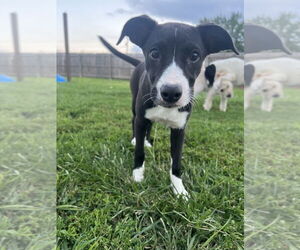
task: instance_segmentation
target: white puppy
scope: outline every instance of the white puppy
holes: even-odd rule
[[[251,86],[245,89],[245,97],[244,106],[246,110],[250,105],[251,100],[254,95],[261,95],[262,97],[261,110],[271,112],[273,107],[273,99],[276,98],[282,97],[283,93],[282,89],[282,85],[279,81],[268,79],[263,78],[259,78],[253,81],[252,80]]]
[[[202,68],[201,73],[197,79],[195,85],[195,95],[199,94],[202,90],[207,90],[208,92],[203,106],[205,110],[209,111],[211,109],[214,96],[219,95],[221,99],[220,104],[220,110],[226,112],[227,108],[228,99],[233,97],[233,83],[239,84],[243,83],[243,75],[244,63],[242,59],[236,58],[228,58],[230,59],[218,60],[213,62],[203,70]]]
[[[278,97],[282,97],[283,93],[282,88],[282,84],[286,84],[293,85],[300,83],[300,61],[295,59],[282,57],[284,58],[279,58],[264,60],[251,61],[245,65],[245,82],[250,86],[245,89],[245,97],[244,108],[246,109],[250,106],[251,100],[254,95],[262,95],[262,100],[261,109],[264,111],[271,111],[273,106],[273,99]]]

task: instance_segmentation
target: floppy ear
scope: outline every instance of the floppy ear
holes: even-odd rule
[[[146,15],[140,15],[142,16],[135,17],[127,21],[123,28],[121,35],[117,43],[117,45],[122,41],[125,36],[129,37],[130,41],[142,48],[150,33],[157,24],[156,21],[155,21]]]
[[[244,77],[245,85],[248,86],[249,86],[251,82],[255,72],[255,68],[254,65],[250,64],[246,64],[244,67]]]
[[[228,32],[226,30],[219,26],[214,24],[206,24],[202,25],[196,26],[200,34],[204,46],[206,50],[206,55],[219,52],[223,50],[232,50],[234,53],[239,54],[233,43],[232,39]]]
[[[209,86],[209,88],[213,86],[213,83],[215,78],[216,70],[216,66],[214,64],[210,64],[210,65],[206,67],[205,71],[204,75],[205,73],[205,77],[209,82],[208,88]]]

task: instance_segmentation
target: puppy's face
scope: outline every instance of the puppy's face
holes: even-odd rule
[[[272,80],[267,80],[267,79],[263,81],[261,88],[261,93],[264,97],[269,99],[272,98],[277,98],[282,97],[283,93],[282,89],[282,85],[280,82]]]
[[[183,107],[189,104],[193,97],[193,88],[195,80],[199,74],[202,63],[205,57],[204,49],[199,35],[195,27],[182,24],[165,24],[159,26],[154,30],[144,46],[143,51],[145,58],[146,67],[151,85],[151,95],[155,104],[167,107],[171,107],[175,106],[179,107]]]
[[[218,92],[223,96],[228,98],[232,98],[233,96],[233,83],[230,81],[226,79],[222,79],[222,78],[216,81],[220,81],[220,83],[218,85]]]
[[[191,103],[193,96],[193,89],[195,80],[199,74],[204,59],[208,54],[218,52],[222,50],[230,49],[237,53],[237,52],[228,33],[220,27],[212,24],[202,25],[195,27],[188,25],[177,23],[168,23],[160,25],[146,15],[130,19],[124,26],[119,42],[123,39],[124,36],[128,36],[132,42],[139,46],[143,51],[148,80],[150,83],[150,95],[154,104],[166,107],[183,107]]]

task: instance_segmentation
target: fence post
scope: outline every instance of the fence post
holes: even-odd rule
[[[71,80],[70,60],[69,47],[68,27],[68,22],[67,13],[64,12],[63,15],[64,33],[65,51],[65,63],[66,71],[67,81],[70,82]]]
[[[23,78],[22,73],[22,61],[20,52],[19,37],[18,26],[18,22],[17,13],[11,13],[11,23],[13,39],[14,51],[14,70],[18,81],[22,81]]]

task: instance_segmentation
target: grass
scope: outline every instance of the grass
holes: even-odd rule
[[[284,98],[275,101],[274,109],[271,113],[261,112],[259,108],[258,98],[256,99],[252,108],[245,113],[245,226],[245,246],[249,249],[299,249],[300,242],[299,238],[300,226],[299,222],[300,216],[300,204],[299,200],[300,186],[300,143],[300,112],[299,108],[300,94],[300,89],[295,88],[291,89],[286,88],[284,91]]]
[[[11,83],[0,83],[0,200],[0,249],[46,249],[53,248],[55,241],[56,216],[55,207],[55,201],[56,195],[55,191],[56,177],[55,154],[55,129],[56,119],[55,101],[56,86],[54,80],[44,79],[36,79],[30,78],[21,82]]]
[[[140,184],[134,183],[131,178],[131,169],[133,162],[133,147],[130,143],[131,135],[130,91],[128,81],[96,79],[74,79],[70,84],[60,84],[58,88],[57,141],[57,152],[58,174],[57,178],[58,206],[57,231],[58,239],[58,249],[235,249],[243,249],[243,215],[243,92],[237,89],[234,99],[230,101],[228,113],[219,112],[217,102],[211,112],[207,112],[202,109],[203,97],[199,99],[199,104],[195,107],[187,128],[183,157],[184,174],[183,179],[187,189],[191,195],[191,199],[187,202],[174,196],[170,187],[169,172],[170,157],[169,130],[158,124],[153,127],[154,147],[146,150],[146,169],[144,182]]]

